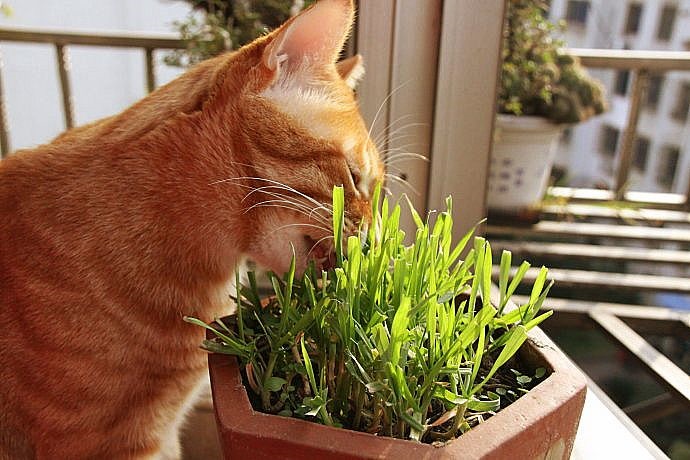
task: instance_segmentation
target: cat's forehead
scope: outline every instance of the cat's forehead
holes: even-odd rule
[[[261,95],[268,100],[280,111],[288,115],[306,130],[315,137],[332,141],[336,140],[345,134],[352,135],[353,129],[359,116],[354,103],[328,86],[320,85],[286,85],[277,84],[264,91]]]
[[[367,194],[381,173],[381,169],[377,151],[370,139],[368,133],[359,113],[358,108],[349,88],[344,91],[334,91],[327,86],[317,85],[312,86],[298,85],[275,85],[260,94],[268,100],[281,112],[289,116],[313,137],[326,140],[332,145],[338,146],[352,169],[356,171],[360,179],[360,189]]]
[[[339,147],[344,154],[352,159],[356,156],[362,154],[369,144],[369,135],[364,125],[353,97],[348,97],[340,93],[332,91],[326,87],[314,86],[310,87],[300,86],[276,86],[263,91],[262,96],[267,99],[281,112],[287,115],[314,138],[325,140],[331,144]]]

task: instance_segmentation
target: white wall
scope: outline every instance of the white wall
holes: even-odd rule
[[[3,63],[3,79],[8,117],[11,149],[15,149],[33,146],[48,141],[64,129],[64,123],[54,47],[50,45],[17,44],[4,42],[0,44]],[[190,9],[185,2],[168,0],[9,0],[14,12],[10,18],[0,17],[0,26],[16,26],[74,31],[99,31],[172,32],[172,21],[184,19]],[[137,50],[71,46],[69,50],[72,64],[71,80],[75,111],[75,123],[79,125],[120,111],[145,95],[146,82],[143,51]],[[179,69],[170,68],[161,63],[157,67],[158,84],[165,83],[179,73]],[[164,52],[157,52],[156,59],[159,63]]]

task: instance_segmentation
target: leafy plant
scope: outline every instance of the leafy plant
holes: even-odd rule
[[[576,58],[563,52],[564,43],[553,36],[564,26],[551,23],[545,17],[546,3],[540,0],[508,0],[506,22],[504,29],[501,82],[499,97],[499,113],[542,116],[557,123],[573,123],[583,121],[606,110],[604,91],[600,83],[589,76]]]
[[[492,250],[488,241],[476,236],[466,257],[460,258],[472,237],[472,229],[455,246],[451,242],[452,229],[451,198],[447,199],[447,210],[439,214],[432,226],[410,207],[417,229],[413,245],[404,245],[404,232],[399,229],[400,205],[392,206],[386,198],[380,205],[380,188],[373,198],[373,220],[366,237],[350,236],[343,242],[344,189],[336,187],[333,194],[334,238],[337,263],[333,270],[317,272],[312,265],[303,276],[296,276],[294,263],[284,276],[269,274],[275,296],[262,301],[252,272],[245,286],[238,281],[237,314],[232,320],[209,325],[191,317],[185,320],[212,330],[216,337],[203,343],[205,350],[238,356],[247,382],[263,411],[319,421],[324,424],[426,442],[452,439],[515,399],[533,378],[498,377],[498,371],[512,359],[527,338],[527,332],[552,314],[538,312],[552,284],[546,284],[547,270],[543,267],[526,304],[510,311],[505,307],[529,266],[525,261],[510,279],[511,253],[501,253],[497,300],[491,301]]]
[[[186,48],[182,50],[174,50],[165,57],[165,62],[170,65],[186,67],[229,50],[236,49],[282,24],[290,17],[315,1],[313,0],[183,0],[192,6],[193,10],[184,21],[177,21],[173,24],[186,44]]]

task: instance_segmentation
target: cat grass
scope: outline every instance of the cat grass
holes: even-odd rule
[[[302,418],[333,426],[422,442],[441,442],[458,436],[511,402],[546,374],[545,369],[519,370],[514,357],[527,338],[527,332],[547,318],[553,312],[539,312],[552,283],[546,284],[548,269],[542,268],[527,303],[509,311],[506,307],[530,264],[524,261],[511,279],[511,253],[504,250],[498,258],[500,269],[496,299],[492,295],[491,275],[494,255],[489,242],[470,231],[456,244],[452,243],[452,201],[448,197],[445,210],[426,222],[409,206],[416,228],[414,243],[405,245],[405,234],[399,227],[402,206],[381,198],[378,188],[372,203],[373,220],[366,235],[343,238],[344,201],[342,188],[336,187],[333,194],[333,225],[336,266],[332,270],[318,271],[311,265],[302,276],[296,276],[294,260],[289,271],[281,276],[269,273],[274,296],[263,300],[254,273],[249,273],[247,284],[237,279],[237,316],[209,325],[191,317],[185,320],[211,330],[215,337],[202,343],[207,351],[237,356],[257,409],[269,413]]]

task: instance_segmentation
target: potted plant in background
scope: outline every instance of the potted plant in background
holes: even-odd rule
[[[492,256],[490,243],[478,237],[464,260],[461,256],[473,233],[469,231],[457,245],[451,245],[452,220],[450,198],[432,226],[411,210],[417,229],[414,244],[404,246],[404,233],[398,228],[401,206],[390,207],[386,198],[379,207],[378,191],[373,200],[373,221],[366,237],[350,236],[343,245],[343,189],[335,188],[333,204],[335,268],[318,272],[312,265],[302,276],[296,276],[294,264],[284,276],[271,275],[274,297],[261,299],[253,274],[245,287],[238,281],[237,316],[208,325],[194,319],[186,319],[210,330],[203,347],[210,351],[209,363],[220,441],[227,458],[468,458],[514,456],[521,458],[569,458],[584,400],[584,380],[536,326],[551,314],[539,312],[549,290],[545,267],[533,287],[529,302],[511,310],[509,300],[530,264],[524,262],[510,280],[511,253],[501,254],[498,289],[492,294]]]
[[[282,24],[290,17],[312,4],[315,0],[255,0],[251,1],[225,0],[181,0],[192,6],[192,10],[185,20],[174,22],[174,27],[186,43],[186,49],[172,51],[163,59],[168,65],[186,67],[224,52],[235,49],[252,41],[268,31],[276,28]]]
[[[604,111],[606,107],[603,89],[600,83],[589,76],[576,58],[563,51],[564,43],[554,36],[559,28],[545,18],[546,3],[540,0],[509,0],[504,31],[502,62],[494,145],[491,160],[487,202],[490,213],[533,218],[533,211],[544,195],[561,133],[566,126],[583,121]]]

